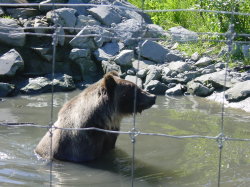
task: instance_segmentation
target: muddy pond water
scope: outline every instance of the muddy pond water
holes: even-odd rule
[[[136,137],[135,154],[134,186],[161,186],[176,187],[217,186],[219,149],[217,141],[206,139],[176,139],[165,137],[140,135]],[[154,106],[136,117],[136,128],[142,132],[159,133],[174,135],[198,135],[217,136],[220,130],[221,120],[221,105],[212,102],[205,99],[191,96],[172,98],[160,96]],[[50,186],[50,166],[48,162],[37,158],[33,151],[39,141],[45,133],[46,129],[30,127],[6,127],[0,126],[0,186]],[[57,161],[53,162],[52,182],[54,186],[99,186],[104,187],[131,186],[131,172],[132,144],[129,135],[119,135],[115,150],[105,155],[100,159],[91,163],[81,164]],[[36,96],[20,96],[0,101],[0,122],[31,122],[42,125],[48,125],[50,121],[50,112],[51,94],[45,94]],[[250,142],[243,142],[225,141],[222,153],[221,187],[250,186]],[[229,137],[242,138],[250,138],[250,114],[240,110],[226,108],[224,121],[225,135]],[[54,97],[54,119],[62,104],[80,92],[78,91],[67,93],[56,93]],[[134,120],[130,117],[123,120],[121,126],[121,131],[130,131]]]

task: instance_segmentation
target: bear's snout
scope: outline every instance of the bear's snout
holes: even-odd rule
[[[156,100],[156,95],[151,94],[147,92],[143,91],[140,95],[139,97],[138,108],[138,112],[142,112],[144,110],[149,108],[155,104]]]

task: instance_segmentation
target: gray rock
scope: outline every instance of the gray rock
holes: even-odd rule
[[[190,64],[189,64],[186,62],[180,61],[176,61],[178,62],[173,62],[169,63],[168,68],[172,71],[176,71],[180,73],[185,71],[189,71],[191,68]]]
[[[168,67],[163,67],[162,71],[162,75],[165,76],[171,76],[172,70]]]
[[[148,68],[149,65],[154,65],[155,63],[155,62],[147,60],[135,60],[132,62],[132,66],[137,72],[139,70]]]
[[[32,48],[37,54],[45,60],[49,62],[51,62],[53,57],[52,54],[52,49],[50,48],[42,48],[36,47],[38,48]]]
[[[77,48],[81,48],[96,49],[99,47],[100,47],[105,43],[111,42],[111,33],[105,29],[101,27],[97,26],[85,26],[73,39],[69,42],[72,47]],[[93,36],[87,37],[84,35],[102,35],[100,36]]]
[[[181,84],[185,84],[189,81],[188,80],[187,78],[173,78],[165,76],[164,75],[161,79],[161,81],[167,85],[170,84],[175,83],[176,84],[180,83]]]
[[[77,58],[79,59],[75,59],[74,62],[75,63],[79,66],[81,72],[82,80],[83,80],[87,81],[92,80],[93,76],[94,78],[97,72],[97,67],[95,62],[89,58]]]
[[[72,49],[70,53],[69,58],[74,61],[75,60],[81,58],[86,58],[90,57],[90,50],[88,49],[81,49],[76,48]]]
[[[35,18],[34,23],[34,32],[37,33],[46,33],[48,29],[40,28],[41,27],[48,27],[49,25],[47,21],[48,20],[44,18],[46,17],[41,17],[43,18]],[[39,35],[38,36],[39,38]]]
[[[184,72],[184,76],[183,76],[185,80],[186,78],[187,83],[188,82],[202,75],[201,74],[201,73],[197,71],[187,71],[189,72]]]
[[[246,60],[250,60],[250,45],[245,45],[247,44],[243,45],[242,46],[242,51],[243,55]]]
[[[17,71],[21,71],[24,67],[24,62],[22,58],[18,52],[14,49],[12,49],[0,57],[0,77],[13,77],[16,73]]]
[[[145,57],[145,58],[149,59],[158,63],[162,63],[166,60],[166,56],[169,51],[163,47],[159,44],[155,42],[148,40],[147,40],[143,42],[141,46],[140,51],[141,56]]]
[[[128,75],[134,75],[132,76],[136,75],[136,73],[134,69],[132,68],[131,68],[127,70],[126,73]]]
[[[198,39],[198,34],[192,31],[190,31],[180,26],[176,26],[178,27],[173,27],[168,30],[169,31],[171,35],[173,40],[178,42],[182,42],[195,41]]]
[[[132,60],[134,57],[134,51],[132,50],[123,50],[116,56],[115,61],[118,65],[124,66],[128,66],[126,67],[131,66],[132,68]]]
[[[141,22],[138,21],[133,19],[129,19],[125,21],[114,26],[115,36],[119,37],[123,42],[125,45],[130,46],[137,45],[138,43],[138,37],[142,37],[142,31]]]
[[[107,60],[109,60],[115,58],[115,54],[116,56],[119,52],[124,46],[122,43],[112,42],[111,43],[107,43],[102,47],[96,50],[94,53],[95,56],[98,61]]]
[[[25,34],[23,30],[20,26],[19,27],[17,23],[14,19],[4,18],[0,18],[0,43],[6,44],[12,46],[19,46],[21,47],[25,45]]]
[[[194,81],[199,82],[204,85],[210,84],[216,89],[220,89],[224,87],[229,88],[233,86],[232,79],[233,81],[232,77],[228,76],[227,77],[226,85],[224,85],[225,74],[225,70],[221,70],[223,71],[215,72],[210,74],[206,74],[201,76],[194,79]]]
[[[121,74],[121,70],[120,66],[116,64],[112,61],[108,62],[110,61],[102,61],[102,66],[104,74],[105,73],[113,71],[117,71],[120,75]]]
[[[51,92],[52,84],[53,82],[54,86],[54,91],[69,91],[75,89],[75,85],[71,76],[64,74],[55,74],[55,79],[51,80],[51,75],[47,76],[49,77],[45,77],[29,78],[28,84],[20,90],[22,93],[27,94],[37,94],[42,93]]]
[[[144,79],[147,75],[148,69],[141,69],[136,73],[137,77],[138,77],[142,79]]]
[[[33,8],[9,8],[7,9],[6,10],[7,14],[14,18],[18,19],[20,18],[25,19],[39,15],[40,13],[37,9]]]
[[[0,6],[0,16],[4,15],[4,12],[2,8]]]
[[[76,12],[80,15],[87,15],[87,12],[86,7],[80,6],[73,6],[75,7],[71,7],[73,8],[78,11]],[[68,0],[67,3],[70,4],[77,4],[88,3],[91,1],[89,0]]]
[[[216,63],[214,67],[217,69],[222,69],[226,67],[226,63],[222,63],[218,62],[220,63]]]
[[[75,28],[76,26],[76,30],[78,33],[80,28],[81,29],[85,27],[86,26],[91,26],[100,25],[100,23],[91,16],[79,15],[81,16],[78,16],[76,21],[76,25]]]
[[[168,62],[179,61],[183,60],[183,58],[182,54],[176,52],[176,51],[171,50],[166,54],[165,61]]]
[[[4,97],[8,96],[14,91],[15,87],[13,84],[6,83],[0,82],[0,97]]]
[[[174,96],[179,96],[183,95],[183,94],[185,90],[184,86],[180,85],[182,84],[177,84],[176,86],[167,90],[166,89],[165,95]]]
[[[209,57],[202,57],[201,59],[197,61],[194,65],[200,67],[204,67],[209,65],[214,61]]]
[[[250,96],[250,80],[246,81],[237,83],[232,87],[225,92],[225,97],[227,101],[232,102],[237,102],[242,100]]]
[[[197,96],[205,97],[208,96],[213,93],[214,89],[215,88],[209,88],[205,86],[198,82],[192,81],[188,83],[187,86],[187,92]]]
[[[158,25],[154,24],[147,24],[146,27],[147,31],[146,32],[145,37],[150,38],[159,38],[164,36],[167,37],[167,36],[170,37],[164,29]]]
[[[115,23],[117,24],[121,22],[121,17],[113,8],[109,7],[103,7],[99,6],[101,7],[95,7],[88,9],[89,13],[96,19],[103,24],[109,26],[113,23]]]
[[[191,60],[195,61],[199,60],[200,56],[198,52],[196,52],[191,55]]]
[[[137,84],[138,87],[142,88],[143,86],[142,80],[138,77],[130,75],[127,75],[125,78],[125,80],[131,81],[132,82],[136,84]]]
[[[169,88],[164,84],[157,80],[151,80],[148,84],[144,85],[146,91],[152,94],[160,95],[164,95],[166,90]]]
[[[152,65],[148,67],[149,71],[148,69],[147,75],[145,81],[145,85],[146,85],[152,80],[160,80],[161,76],[161,69],[160,69],[157,67]]]
[[[76,10],[72,8],[60,8],[55,10],[49,11],[46,15],[47,19],[55,24],[58,24],[63,27],[74,27],[76,23],[76,18],[75,13],[76,15]],[[73,29],[69,29],[70,32],[72,32],[75,30]]]

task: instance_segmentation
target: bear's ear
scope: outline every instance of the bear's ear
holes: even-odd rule
[[[108,73],[104,76],[102,85],[107,89],[108,94],[112,94],[113,93],[115,88],[117,84],[115,80],[113,72],[109,72],[111,73]]]

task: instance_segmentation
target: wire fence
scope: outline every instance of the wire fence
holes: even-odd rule
[[[221,108],[221,127],[217,136],[189,135],[181,136],[158,133],[150,133],[142,132],[136,128],[136,118],[135,113],[136,99],[134,102],[133,123],[130,131],[115,131],[92,127],[88,128],[60,128],[53,125],[54,109],[54,86],[52,82],[51,97],[51,103],[50,124],[45,126],[32,123],[0,123],[0,126],[17,127],[25,127],[44,128],[49,129],[51,140],[50,144],[52,148],[52,142],[53,130],[57,129],[69,131],[73,130],[84,131],[96,131],[117,134],[125,134],[129,136],[133,146],[132,150],[131,181],[131,186],[134,186],[135,159],[136,143],[136,138],[139,136],[158,136],[177,139],[207,139],[217,141],[219,151],[218,166],[218,187],[221,185],[221,165],[224,141],[250,141],[250,139],[243,139],[235,137],[227,137],[224,133],[224,96]],[[63,26],[56,22],[54,26],[30,27],[11,28],[9,27],[0,26],[0,29],[6,29],[14,31],[12,32],[0,32],[0,35],[9,35],[13,36],[24,35],[51,37],[52,39],[53,52],[52,65],[52,80],[54,79],[56,50],[58,43],[58,38],[62,37],[69,38],[74,38],[77,34],[59,34],[58,29],[69,30],[73,30],[77,32],[81,31],[84,28],[78,27],[67,27]],[[165,12],[205,12],[215,14],[227,14],[231,15],[231,22],[235,15],[250,16],[250,13],[244,13],[231,11],[221,11],[198,9],[185,9],[151,10],[138,9],[133,7],[119,6],[112,4],[70,4],[50,3],[46,4],[36,3],[22,3],[21,7],[52,7],[52,10],[63,7],[106,7],[130,10],[140,13]],[[226,42],[229,48],[228,59],[229,60],[232,49],[233,43],[250,43],[249,41],[234,41],[234,37],[241,36],[250,37],[250,34],[246,33],[235,33],[232,21],[227,33],[200,32],[196,33],[200,36],[214,36],[219,37],[223,36],[225,39],[209,39],[200,38],[187,40],[186,42],[208,41],[221,42]],[[101,31],[97,31],[105,29],[100,26],[94,26],[98,29],[89,34],[78,35],[78,37],[88,38],[91,37],[99,37],[120,40],[124,40],[119,35],[115,35],[115,32],[128,32],[131,30],[119,30],[115,28],[104,28],[113,33],[109,36],[102,35]],[[138,61],[137,65],[139,70],[140,61],[141,57],[140,52],[141,50],[140,41],[146,40],[163,41],[172,41],[171,36],[170,38],[166,35],[158,38],[135,37],[131,37],[128,39],[138,41]],[[50,155],[50,186],[54,185],[52,179],[53,166],[52,151]],[[146,25],[142,18],[140,23],[141,32],[143,33],[147,32]],[[0,7],[4,6],[13,7],[19,7],[21,4],[0,3]],[[38,33],[42,29],[50,30],[51,33]],[[227,81],[227,73],[225,73],[224,82],[224,88],[226,87]],[[163,34],[173,34],[165,30]],[[227,70],[228,65],[226,67]],[[225,89],[224,94],[225,96]]]

